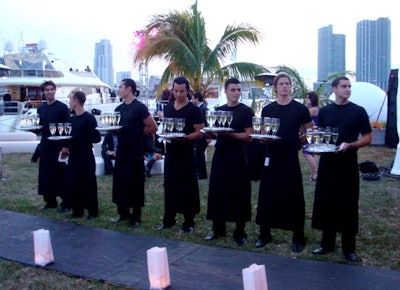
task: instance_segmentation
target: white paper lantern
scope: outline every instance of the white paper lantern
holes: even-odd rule
[[[168,259],[167,251],[165,247],[154,247],[148,250],[147,249],[147,254],[148,272],[150,283],[150,289],[165,289],[171,285],[170,278]]]

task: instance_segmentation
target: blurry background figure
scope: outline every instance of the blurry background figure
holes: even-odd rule
[[[117,149],[118,143],[118,139],[117,135],[111,132],[110,132],[105,135],[102,145],[102,149],[101,154],[104,161],[105,170],[105,174],[108,175],[113,173],[114,166],[112,160],[115,160],[116,156]]]
[[[313,91],[306,93],[306,105],[309,110],[311,118],[314,122],[314,126],[318,126],[319,103],[319,98],[317,93]],[[309,180],[312,181],[316,181],[318,173],[318,162],[316,156],[317,155],[303,151],[303,155],[307,162],[311,170],[311,175],[310,173]]]
[[[144,143],[143,141],[144,146],[144,150],[145,154],[144,157],[147,162],[145,166],[145,171],[146,177],[151,177],[151,170],[155,162],[162,159],[162,151],[160,148],[156,147],[154,137],[153,135],[144,135]]]
[[[197,175],[198,179],[207,179],[207,174],[206,163],[205,152],[209,142],[207,141],[205,133],[201,139],[195,141],[195,147],[196,167]],[[204,103],[204,99],[201,93],[197,92],[193,95],[192,99],[192,103],[196,105],[196,106],[200,108],[202,116],[202,120],[205,127],[207,127],[206,117],[206,113],[208,109],[206,105]]]

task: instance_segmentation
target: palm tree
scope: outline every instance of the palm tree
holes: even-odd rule
[[[225,65],[224,62],[237,52],[239,44],[249,43],[255,45],[259,43],[261,33],[247,23],[236,26],[227,26],[219,42],[214,48],[210,47],[206,36],[205,21],[197,9],[197,0],[190,11],[172,11],[164,15],[154,15],[142,32],[143,38],[143,44],[136,48],[132,61],[136,65],[158,59],[166,61],[168,64],[162,75],[159,88],[164,88],[167,83],[176,76],[183,75],[188,79],[193,90],[204,93],[215,81],[222,83],[229,77],[236,77],[244,80],[253,79],[255,75],[264,72],[269,72],[267,68],[261,65],[247,62],[238,62]]]

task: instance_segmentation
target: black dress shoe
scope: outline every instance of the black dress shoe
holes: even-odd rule
[[[162,225],[155,228],[156,231],[161,231],[166,229],[171,228],[171,226],[167,226],[163,224]]]
[[[298,253],[302,252],[304,250],[305,246],[306,245],[302,244],[294,243],[292,246],[292,251]]]
[[[235,242],[237,246],[242,246],[246,244],[247,242],[245,238],[234,238]]]
[[[111,223],[118,223],[129,219],[129,217],[127,217],[119,216],[119,217],[111,219]]]
[[[135,228],[139,227],[140,223],[138,221],[134,220],[130,222],[130,227]]]
[[[81,218],[84,216],[82,215],[77,215],[73,213],[74,214],[69,215],[69,218],[73,219],[77,218]]]
[[[194,228],[192,227],[183,227],[182,230],[183,233],[190,233],[194,232]]]
[[[54,208],[58,207],[57,206],[57,204],[51,204],[47,203],[43,206],[38,208],[41,210],[44,210]]]
[[[205,237],[206,242],[207,241],[211,241],[219,238],[220,237],[224,237],[227,235],[225,234],[219,234],[211,233],[211,234]]]
[[[345,254],[345,258],[347,261],[354,262],[357,260],[357,255],[354,253],[347,253],[349,254]]]
[[[257,248],[261,248],[265,246],[267,243],[264,241],[265,240],[260,238],[256,241],[255,246]]]
[[[334,251],[323,247],[319,247],[321,248],[318,248],[312,251],[312,254],[317,255],[324,255],[328,253],[328,252],[332,252]]]

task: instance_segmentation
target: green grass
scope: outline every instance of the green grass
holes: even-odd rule
[[[273,242],[261,250],[253,246],[258,237],[258,227],[253,221],[247,224],[248,244],[243,247],[237,247],[232,239],[233,223],[227,223],[228,234],[226,238],[210,242],[205,242],[204,237],[211,232],[211,222],[205,219],[207,203],[208,180],[200,180],[201,212],[196,217],[195,233],[188,235],[181,234],[179,226],[160,232],[154,231],[154,227],[161,224],[163,212],[163,176],[155,175],[146,180],[146,205],[143,209],[141,226],[133,230],[125,224],[111,224],[110,219],[117,216],[116,206],[111,202],[111,194],[112,176],[98,176],[98,190],[100,214],[97,219],[90,221],[83,219],[76,220],[77,223],[95,227],[150,236],[159,237],[214,246],[297,258],[339,263],[345,263],[340,248],[340,236],[338,236],[337,251],[324,256],[313,256],[310,251],[319,246],[321,232],[311,229],[311,217],[315,183],[308,180],[310,171],[301,153],[300,154],[306,203],[306,218],[305,231],[308,241],[306,249],[301,253],[296,254],[291,252],[291,232],[273,229]],[[386,175],[379,181],[366,181],[361,178],[359,212],[360,212],[359,233],[357,237],[357,253],[360,258],[357,265],[383,269],[400,270],[400,179]],[[30,154],[3,154],[2,173],[6,181],[0,184],[0,208],[32,215],[71,222],[67,215],[58,213],[58,209],[43,211],[36,209],[43,204],[42,197],[37,195],[37,182],[38,164],[29,164]],[[66,289],[81,288],[90,289],[122,289],[124,288],[97,281],[91,281],[39,268],[23,266],[15,262],[0,260],[0,289],[55,289],[43,285],[45,279],[49,284]],[[359,150],[359,162],[370,160],[375,162],[381,170],[391,166],[397,149],[369,146]],[[259,182],[252,182],[253,216],[255,213]],[[208,148],[208,167],[212,158],[213,148]],[[182,215],[177,215],[179,225],[182,221]]]

